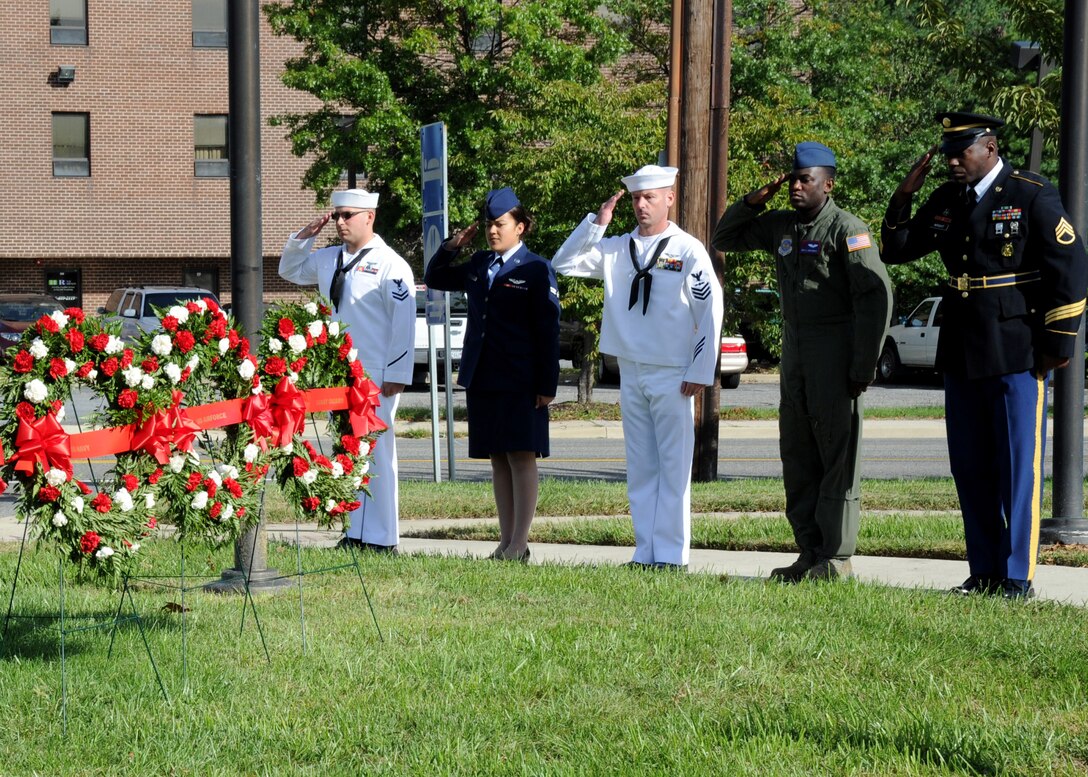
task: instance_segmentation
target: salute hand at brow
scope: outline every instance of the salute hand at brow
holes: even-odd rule
[[[921,189],[932,166],[932,160],[938,150],[935,144],[916,161],[904,179],[897,188],[892,197],[892,203],[900,207],[906,205],[912,195]]]
[[[773,198],[783,185],[790,178],[789,174],[782,174],[779,178],[751,192],[744,197],[744,201],[750,206],[755,207],[761,206]]]
[[[445,241],[445,248],[448,250],[457,250],[470,243],[474,238],[478,231],[478,226],[474,222],[464,229],[457,232]]]
[[[331,214],[327,213],[317,217],[301,230],[297,233],[296,238],[303,240],[316,236],[330,219]]]
[[[595,223],[601,226],[605,226],[609,224],[612,219],[614,209],[617,204],[624,194],[624,190],[619,190],[601,205],[595,220]]]

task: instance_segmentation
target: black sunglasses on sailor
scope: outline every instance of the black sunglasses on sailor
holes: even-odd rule
[[[335,222],[341,219],[346,221],[359,214],[365,212],[362,210],[358,211],[349,212],[341,211],[335,211],[331,213],[330,219]]]

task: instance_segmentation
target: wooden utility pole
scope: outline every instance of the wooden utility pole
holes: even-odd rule
[[[731,0],[673,0],[673,17],[667,151],[669,164],[680,167],[677,220],[683,229],[702,240],[708,247],[716,221],[724,209],[727,178],[727,151],[731,38]],[[695,422],[696,442],[692,465],[693,480],[711,481],[717,478],[720,387],[716,377],[714,384],[695,397]],[[722,261],[711,251],[719,281],[722,275]],[[711,333],[715,352],[720,348],[720,333]]]

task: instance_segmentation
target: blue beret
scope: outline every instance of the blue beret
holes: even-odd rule
[[[486,198],[485,214],[490,221],[496,219],[521,204],[516,195],[510,187],[504,187],[489,192]]]
[[[808,141],[796,144],[794,156],[793,170],[799,170],[814,167],[836,167],[836,158],[831,149],[819,142]]]

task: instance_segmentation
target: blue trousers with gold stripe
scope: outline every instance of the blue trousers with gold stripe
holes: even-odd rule
[[[1042,469],[1046,432],[1047,378],[1036,378],[1030,371],[974,380],[945,374],[946,426],[951,467],[961,506],[970,574],[983,579],[1031,581],[1034,575],[1038,547],[1043,477]]]

